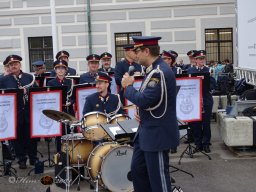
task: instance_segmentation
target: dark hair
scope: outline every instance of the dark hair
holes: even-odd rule
[[[230,63],[229,59],[225,59],[224,62],[226,63]]]
[[[159,56],[160,54],[160,46],[159,45],[155,45],[153,46],[144,46],[140,47],[141,50],[145,50],[147,47],[149,50],[151,55],[154,56]]]

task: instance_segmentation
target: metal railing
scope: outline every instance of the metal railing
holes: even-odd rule
[[[237,80],[244,78],[245,78],[247,83],[255,86],[256,84],[256,70],[249,69],[245,69],[237,67],[237,68],[234,69],[236,75],[235,75]]]

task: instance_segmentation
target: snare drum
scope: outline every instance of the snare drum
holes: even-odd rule
[[[101,128],[99,124],[106,124],[108,120],[107,116],[104,113],[100,112],[91,112],[86,114],[85,114],[82,121],[84,131],[83,134],[86,139],[93,141],[101,140],[107,137],[107,133]]]
[[[86,128],[85,129],[83,133],[84,137],[88,140],[93,141],[98,141],[104,139],[108,139],[108,135],[107,134],[102,127],[99,126],[101,125],[93,125],[95,126],[91,126]]]
[[[83,133],[76,133],[74,135],[73,133],[74,147],[73,151],[72,149],[72,136],[71,134],[65,135],[61,137],[62,143],[62,151],[65,152],[66,152],[66,141],[68,141],[68,151],[70,158],[70,163],[73,164],[77,164],[79,159],[79,164],[84,164],[86,163],[91,151],[93,150],[93,143],[90,141],[86,140],[82,134]],[[72,154],[74,155],[72,158]]]
[[[109,120],[110,125],[111,124],[116,124],[118,122],[128,120],[131,118],[127,115],[125,114],[118,114],[114,116]]]
[[[93,180],[97,180],[96,179],[99,174],[99,184],[103,187],[113,192],[127,191],[133,191],[133,187],[132,182],[128,180],[127,176],[130,172],[130,169],[133,151],[132,147],[125,145],[120,146],[119,144],[112,142],[107,142],[100,144],[94,148],[89,157],[87,163],[89,177]]]

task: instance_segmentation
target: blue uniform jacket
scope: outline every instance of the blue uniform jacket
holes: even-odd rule
[[[117,96],[113,94],[108,93],[107,97],[104,98],[100,96],[98,92],[92,94],[87,97],[86,98],[85,104],[83,110],[83,115],[90,112],[97,111],[104,113],[110,113],[116,110],[119,102],[119,100]],[[120,108],[118,112],[116,113],[121,114],[125,113],[123,112],[125,111]]]
[[[75,76],[77,74],[75,69],[73,68],[68,67],[67,75],[70,76]],[[54,69],[52,70],[51,71],[50,77],[51,76],[52,77],[56,77],[56,73]]]
[[[111,67],[110,68],[109,67],[107,71],[106,69],[102,67],[98,69],[98,71],[103,72],[107,72],[108,73],[109,72],[114,73],[115,71],[115,69]]]
[[[123,60],[117,63],[115,69],[115,75],[114,73],[116,84],[119,86],[121,86],[121,81],[123,77],[123,75],[127,72],[128,72],[130,65],[133,65],[135,68],[134,72],[142,72],[142,68],[139,64],[134,62],[130,64],[126,58],[125,60]]]
[[[166,112],[164,116],[160,118],[155,118],[151,116],[150,112],[145,110],[150,107],[154,106],[159,102],[161,94],[160,78],[160,74],[154,74],[144,91],[142,93],[138,91],[132,86],[128,86],[125,90],[125,97],[139,107],[140,123],[137,135],[141,149],[145,151],[157,151],[168,150],[177,147],[179,143],[179,132],[177,123],[176,110],[176,82],[174,74],[171,69],[162,59],[163,58],[158,58],[152,65],[153,69],[156,69],[158,65],[164,74],[167,88],[167,108]],[[158,116],[163,113],[165,105],[164,99],[158,108],[152,112],[153,114]],[[148,74],[147,73],[144,79],[145,80]]]
[[[210,92],[203,92],[203,105],[213,105],[213,100],[212,96]],[[189,74],[198,73],[209,73],[209,68],[205,66],[204,65],[203,69],[199,69],[195,67],[192,67],[187,70],[188,75]],[[213,77],[210,77],[210,88],[214,87],[216,85],[213,85],[215,81]]]
[[[97,75],[97,73],[93,74],[89,73],[91,72],[87,72],[83,74],[80,76],[80,79],[79,84],[88,83],[95,83],[95,79]]]
[[[0,89],[18,89],[18,84],[16,80],[13,75],[7,75],[0,78]],[[19,80],[20,81],[20,85],[23,86],[30,84],[33,80],[33,76],[30,74],[26,73],[22,73]],[[21,106],[17,108],[20,109],[25,109],[26,113],[29,113],[29,106],[27,102],[25,103],[25,107],[23,101],[22,103],[18,103],[19,106]],[[22,113],[22,110],[21,110],[17,113]],[[36,83],[34,83],[33,87],[36,86]],[[29,114],[28,117],[29,119]]]

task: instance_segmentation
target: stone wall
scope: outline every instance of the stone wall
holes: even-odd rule
[[[235,14],[235,0],[134,0],[91,0],[92,37],[93,49],[94,53],[100,54],[105,51],[112,52],[115,59],[115,50],[114,33],[125,32],[136,32],[141,31],[143,35],[158,35],[163,37],[160,43],[161,49],[172,49],[177,51],[182,58],[187,62],[186,52],[191,49],[204,49],[205,44],[204,39],[204,30],[207,28],[233,28],[234,40],[234,61],[237,61],[235,47],[236,43],[235,32],[236,19]],[[0,3],[0,62],[9,54],[20,54],[23,58],[23,70],[29,72],[28,37],[47,36],[51,36],[50,0],[2,0]],[[58,50],[64,49],[70,52],[70,66],[77,68],[78,73],[82,73],[87,70],[87,66],[85,58],[88,54],[88,32],[86,6],[87,0],[55,0],[58,42]]]

